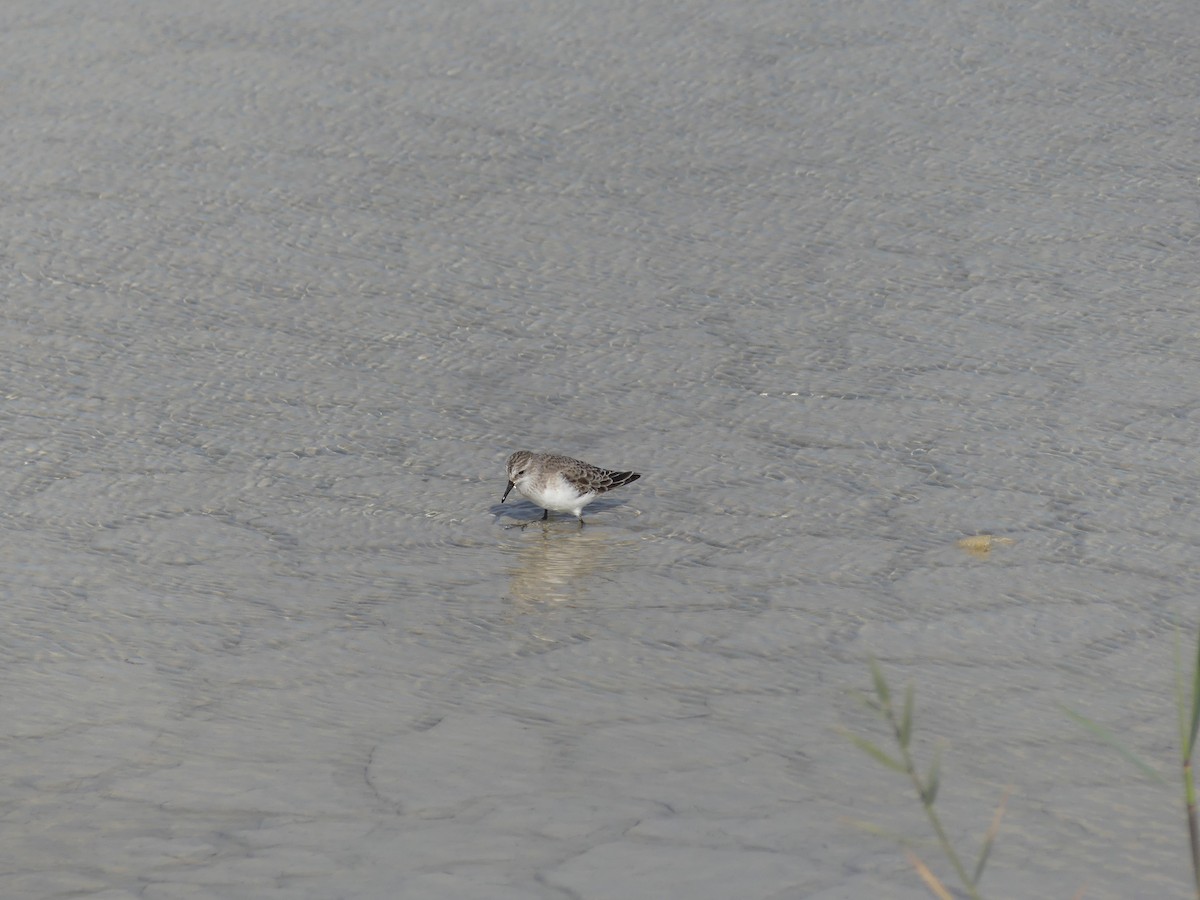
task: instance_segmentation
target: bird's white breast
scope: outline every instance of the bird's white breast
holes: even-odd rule
[[[527,478],[517,485],[522,494],[537,505],[554,511],[578,513],[596,496],[594,492],[582,493],[559,474],[555,474],[540,481],[533,478]]]

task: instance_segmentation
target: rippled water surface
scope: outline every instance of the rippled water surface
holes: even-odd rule
[[[916,689],[919,757],[943,745],[942,815],[969,858],[1002,794],[1012,791],[985,885],[994,896],[1187,897],[1190,873],[1178,793],[1152,784],[1063,714],[1061,703],[1099,720],[1168,774],[1176,754],[1171,665],[1178,628],[1188,643],[1198,623],[1200,310],[1195,122],[1200,121],[1200,21],[1190,3],[687,2],[666,4],[292,2],[13,3],[0,7],[5,115],[0,387],[4,450],[0,894],[7,897],[200,898],[914,898],[927,896],[900,849],[856,822],[925,839],[927,828],[905,782],[851,747],[838,725],[885,740],[851,693],[869,688],[868,660]],[[584,529],[567,516],[512,529],[541,511],[514,496],[501,506],[506,456],[517,448],[562,452],[645,475],[592,506]],[[1001,538],[980,555],[957,544],[973,534]],[[935,846],[918,852],[949,879]]]

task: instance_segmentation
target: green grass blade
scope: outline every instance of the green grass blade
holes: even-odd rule
[[[1193,674],[1190,733],[1184,753],[1184,759],[1191,759],[1197,736],[1197,732],[1200,727],[1200,637],[1197,641],[1197,654]]]
[[[900,761],[892,757],[873,743],[845,729],[839,729],[853,744],[885,766],[903,774],[907,771],[905,765]]]
[[[985,836],[973,875],[973,883],[976,887],[981,879],[999,830],[1005,812],[1007,801],[1011,793],[1011,787],[1005,792],[997,806],[992,822]]]
[[[940,766],[941,746],[936,746],[934,752],[934,756],[924,783],[924,796],[920,799],[928,806],[932,806],[936,799],[940,786]]]
[[[885,707],[890,706],[890,691],[883,674],[876,660],[871,659],[870,666],[876,692],[881,704]]]
[[[900,746],[905,749],[909,747],[912,729],[913,717],[913,712],[915,693],[913,685],[909,684],[906,691],[902,717],[898,737]]]
[[[1192,855],[1193,869],[1197,890],[1197,897],[1200,898],[1200,824],[1197,820],[1196,794],[1192,767],[1190,759],[1185,759],[1183,763],[1183,777],[1185,792],[1187,816]]]
[[[983,843],[974,874],[974,882],[977,886],[981,878],[990,854],[994,841],[994,837],[989,835]]]
[[[1166,779],[1158,772],[1121,744],[1110,731],[1098,723],[1076,712],[1062,704],[1057,705],[1074,721],[1089,731],[1095,736],[1118,752],[1124,758],[1142,772],[1145,776],[1158,783],[1163,784],[1167,783]]]
[[[1188,699],[1185,695],[1185,690],[1182,669],[1180,630],[1176,627],[1175,631],[1174,652],[1175,699],[1179,732],[1179,748],[1182,759],[1186,763],[1189,758],[1185,751],[1188,745],[1189,724],[1187,720],[1187,713]]]

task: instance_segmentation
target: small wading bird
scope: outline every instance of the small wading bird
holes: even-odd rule
[[[603,469],[577,459],[565,456],[521,450],[513,453],[507,461],[508,484],[501,499],[502,504],[514,487],[526,498],[545,510],[541,520],[547,520],[550,511],[571,512],[583,526],[582,509],[603,493],[638,479],[641,473],[629,471],[614,471]]]

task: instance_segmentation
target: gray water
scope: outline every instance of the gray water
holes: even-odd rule
[[[925,898],[901,848],[858,823],[912,836],[932,869],[952,880],[905,781],[853,748],[837,726],[887,741],[855,698],[875,657],[896,686],[917,685],[917,751],[923,766],[942,745],[942,815],[968,859],[1007,789],[1005,820],[983,886],[991,897],[1188,897],[1190,872],[1179,792],[1171,654],[1200,621],[1198,502],[1200,20],[1191,2],[626,2],[30,2],[0,6],[2,313],[3,591],[0,597],[0,896],[170,898]],[[567,516],[517,529],[541,511],[503,492],[505,457],[517,448],[563,452],[645,475],[591,508],[583,530]],[[1061,703],[1097,719],[1173,780],[1158,787],[1065,716]],[[1003,538],[981,557],[957,545],[972,534]]]

